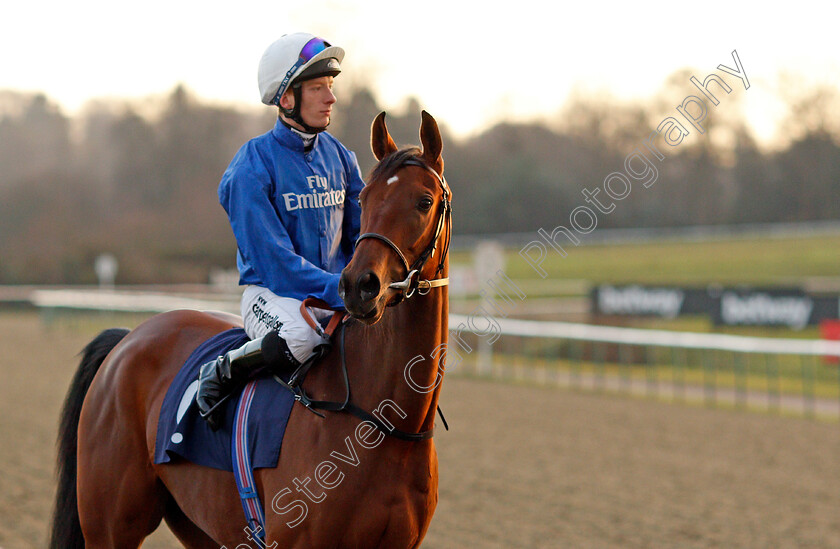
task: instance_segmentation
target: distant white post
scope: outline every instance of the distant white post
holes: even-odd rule
[[[113,289],[115,284],[115,278],[118,271],[118,261],[112,254],[100,254],[95,261],[94,268],[99,281],[100,288],[105,289]]]
[[[475,249],[473,260],[473,265],[476,280],[485,280],[494,277],[498,270],[504,269],[505,265],[505,258],[504,249],[500,243],[495,241],[483,241],[478,243]]]

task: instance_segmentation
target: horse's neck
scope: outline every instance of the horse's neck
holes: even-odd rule
[[[438,368],[446,351],[439,346],[447,342],[448,330],[448,292],[446,286],[431,290],[426,296],[417,295],[388,310],[379,323],[373,327],[359,330],[359,346],[357,351],[362,355],[358,364],[358,376],[365,388],[363,396],[354,384],[354,399],[364,400],[369,406],[378,407],[384,400],[389,400],[407,415],[403,420],[398,417],[399,412],[385,415],[401,430],[416,432],[427,430],[433,427],[444,367]]]

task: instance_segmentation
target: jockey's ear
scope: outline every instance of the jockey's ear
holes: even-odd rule
[[[423,156],[425,161],[440,174],[443,174],[443,160],[441,155],[443,146],[441,137],[438,126],[434,118],[427,112],[424,109],[421,114],[422,119],[420,131],[420,137],[423,148]]]
[[[377,161],[381,160],[398,149],[388,131],[385,122],[386,113],[383,110],[374,120],[371,127],[371,149]]]
[[[294,94],[290,88],[280,97],[279,107],[289,110],[293,109],[295,105],[295,101]]]

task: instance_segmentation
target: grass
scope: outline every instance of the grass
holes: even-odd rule
[[[141,313],[98,311],[82,311],[71,309],[56,309],[43,309],[37,313],[46,329],[60,329],[75,333],[83,333],[95,335],[103,330],[111,328],[125,328],[132,329],[152,316],[152,313]]]
[[[565,248],[568,254],[565,258],[551,249],[541,266],[548,273],[546,280],[561,281],[571,279],[586,280],[594,284],[603,283],[675,284],[704,286],[710,284],[734,285],[738,284],[798,286],[806,279],[817,277],[840,278],[840,234],[832,235],[760,238],[756,237],[742,237],[703,241],[649,241],[637,243],[602,244],[582,244],[578,247],[570,246]],[[518,254],[519,249],[510,249],[506,251],[504,272],[511,278],[517,280],[542,279],[536,270]],[[463,265],[472,263],[471,251],[461,251],[453,256],[453,263]]]
[[[625,284],[629,283],[698,286],[712,285],[801,286],[818,281],[837,292],[840,288],[840,234],[832,235],[781,237],[736,237],[703,241],[667,240],[614,244],[584,244],[577,248],[570,246],[565,258],[551,251],[542,266],[550,274],[543,280],[518,253],[518,249],[506,249],[504,272],[524,288],[529,297],[585,297],[589,286],[600,283]],[[711,392],[722,390],[840,400],[840,365],[822,363],[822,358],[758,355],[734,355],[730,353],[683,354],[678,350],[645,351],[639,348],[621,351],[629,354],[618,357],[616,347],[603,349],[605,356],[599,359],[579,344],[559,341],[518,341],[507,336],[493,346],[496,363],[534,368],[544,368],[573,375],[608,376],[631,382],[642,380],[653,386],[659,383],[695,387]],[[798,331],[777,327],[718,327],[708,317],[692,316],[668,320],[653,318],[622,318],[623,325],[643,328],[698,332],[714,332],[753,336],[817,339],[820,335],[817,326]],[[105,314],[74,316],[59,320],[87,330],[92,327],[135,326],[143,316]],[[470,265],[473,260],[471,251],[459,251],[452,256],[453,265]]]
[[[605,244],[584,244],[566,247],[568,255],[564,258],[550,248],[547,256],[541,266],[549,273],[544,280],[519,254],[519,247],[505,250],[504,272],[520,286],[530,299],[547,298],[587,297],[589,288],[598,284],[639,284],[694,287],[721,286],[760,286],[816,288],[835,294],[840,293],[840,234],[807,236],[741,236],[700,241],[690,240],[662,240]],[[797,331],[782,327],[716,327],[708,317],[694,316],[667,320],[651,317],[622,318],[623,325],[641,328],[701,332],[713,332],[762,337],[819,339],[819,328],[811,327]],[[452,265],[467,266],[473,263],[472,251],[462,250],[452,256]],[[463,310],[472,310],[479,302],[478,295],[452,299]]]

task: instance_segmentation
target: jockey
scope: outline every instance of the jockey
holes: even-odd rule
[[[244,290],[240,304],[246,332],[252,341],[201,367],[196,401],[202,416],[216,429],[223,414],[217,405],[231,390],[263,368],[274,374],[292,371],[328,343],[328,337],[309,326],[299,311],[303,299],[317,296],[332,308],[342,310],[344,305],[338,294],[339,274],[351,258],[360,226],[359,193],[364,185],[356,157],[327,131],[336,97],[332,93],[333,78],[338,75],[345,51],[311,34],[299,33],[285,35],[268,47],[259,63],[258,78],[262,102],[279,108],[279,117],[271,131],[248,142],[238,151],[223,176],[218,190],[221,204],[227,212],[238,247],[237,265]],[[314,317],[321,323],[333,312],[311,308]]]

